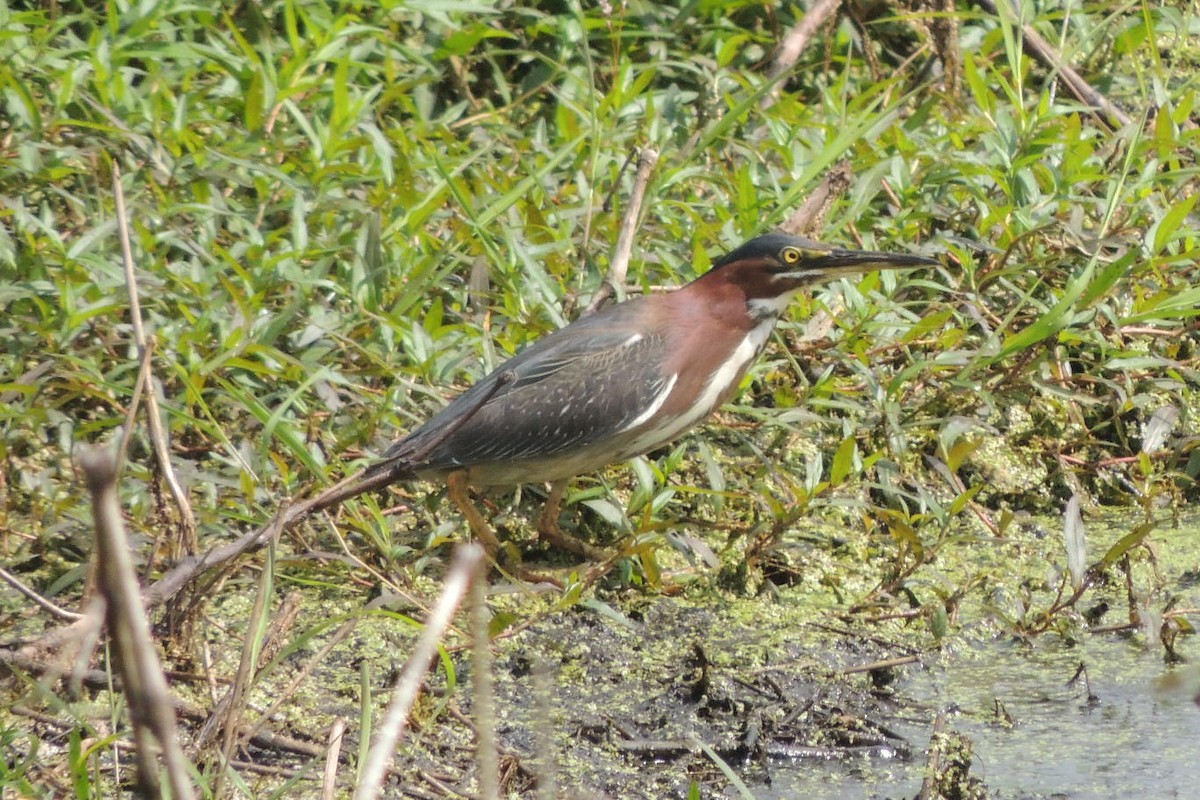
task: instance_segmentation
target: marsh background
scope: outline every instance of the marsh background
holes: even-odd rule
[[[80,443],[109,441],[125,426],[139,372],[112,180],[118,169],[172,467],[192,506],[193,542],[141,422],[135,423],[120,491],[140,573],[150,583],[192,548],[201,553],[269,520],[279,507],[354,470],[471,380],[578,313],[607,273],[641,147],[658,151],[625,288],[643,292],[687,282],[730,246],[784,223],[836,164],[853,174],[816,233],[835,243],[944,255],[942,269],[841,281],[797,301],[732,405],[673,448],[574,482],[564,522],[598,544],[626,543],[629,555],[606,579],[536,592],[498,577],[489,595],[509,793],[533,793],[536,731],[547,729],[559,787],[582,796],[790,796],[821,794],[915,795],[934,718],[950,709],[949,727],[1027,748],[985,758],[981,779],[1000,795],[1112,796],[1126,785],[1186,796],[1195,762],[1170,747],[1196,738],[1193,626],[1200,597],[1195,495],[1200,459],[1196,183],[1197,17],[1194,3],[843,4],[777,77],[771,72],[781,42],[807,12],[804,3],[245,2],[212,7],[164,2],[0,3],[0,547],[8,580],[0,595],[8,710],[0,713],[0,788],[21,796],[113,796],[128,735],[119,693],[44,680],[41,662],[13,658],[63,622],[13,588],[20,583],[63,610],[80,606],[92,550],[90,509],[73,461]],[[265,620],[249,617],[254,587],[269,576],[274,609],[287,598],[298,610],[280,650],[255,675],[250,709],[285,698],[260,725],[299,742],[321,742],[336,717],[362,742],[394,668],[401,665],[464,525],[436,486],[363,497],[200,580],[154,619],[190,743]],[[451,796],[474,791],[464,633],[450,635],[395,768],[393,796]],[[316,755],[261,743],[241,749],[232,790],[247,795],[317,793]],[[529,540],[540,487],[491,498],[496,524],[534,563],[570,566]],[[1024,51],[1028,25],[1117,110],[1081,104],[1056,69]],[[1131,729],[1155,737],[1148,748],[1092,749]],[[753,720],[782,750],[739,749]],[[197,784],[210,791],[219,765],[199,746]],[[667,752],[628,744],[691,738],[708,746]],[[357,744],[344,753],[339,790],[353,786]],[[836,732],[847,717],[876,732],[868,742]],[[1031,763],[1075,764],[1046,784]],[[1092,663],[1090,690],[1070,681],[1079,662]],[[1080,711],[1106,692],[1115,716]],[[956,680],[981,662],[996,667],[965,686]],[[281,689],[305,664],[314,671],[298,688]],[[326,654],[336,622],[350,632]],[[903,656],[905,665],[853,671]],[[549,701],[533,702],[536,674]]]

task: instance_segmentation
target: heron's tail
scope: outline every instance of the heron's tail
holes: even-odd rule
[[[414,456],[417,455],[403,439],[390,447],[379,460],[367,467],[363,474],[363,479],[371,479],[384,474],[388,475],[391,482],[416,479],[417,466]]]

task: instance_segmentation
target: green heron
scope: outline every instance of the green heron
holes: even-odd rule
[[[465,391],[415,431],[391,445],[380,461],[367,468],[366,477],[389,475],[389,482],[417,478],[447,481],[450,496],[493,557],[501,544],[468,495],[468,487],[551,482],[551,491],[537,527],[540,536],[552,544],[594,561],[606,559],[607,553],[558,530],[557,519],[568,478],[639,456],[668,443],[702,421],[732,396],[744,374],[763,349],[779,317],[802,288],[843,275],[873,270],[921,267],[939,263],[923,256],[837,248],[797,236],[774,233],[754,238],[718,260],[708,272],[672,293],[645,296],[605,307],[542,338]]]

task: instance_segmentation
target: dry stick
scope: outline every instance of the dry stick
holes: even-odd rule
[[[556,750],[552,705],[553,682],[549,664],[545,658],[538,658],[534,664],[532,673],[534,700],[534,717],[533,724],[537,755],[534,761],[534,768],[536,772],[536,800],[555,800],[558,796],[558,784]]]
[[[829,170],[820,184],[781,227],[783,231],[791,234],[818,237],[825,220],[834,204],[850,188],[854,176],[848,160],[842,160]],[[822,311],[813,315],[805,325],[803,341],[827,338],[833,325],[833,316],[828,312]]]
[[[924,780],[916,800],[939,800],[942,796],[938,788],[940,783],[942,766],[941,760],[943,745],[941,738],[946,726],[946,718],[944,712],[938,712],[935,718],[927,760]]]
[[[634,184],[622,222],[613,259],[605,280],[601,285],[584,311],[583,316],[591,315],[616,294],[616,287],[624,284],[632,252],[633,242],[648,182],[659,155],[656,149],[649,147],[643,147],[638,150],[638,168],[635,178]]]
[[[821,27],[834,15],[841,4],[841,0],[818,0],[805,14],[803,18],[790,30],[779,46],[767,75],[769,79],[775,80],[791,69],[806,46]],[[761,101],[761,108],[765,110],[771,107],[777,100],[781,90],[781,82],[777,82],[770,92]]]
[[[637,157],[640,152],[635,148],[628,153],[626,159],[622,164],[612,185],[603,202],[601,207],[603,212],[607,213],[611,211],[622,179],[627,170]]]
[[[854,177],[852,169],[848,160],[842,160],[829,170],[822,182],[805,200],[780,228],[785,232],[796,235],[817,236],[833,204],[849,189]]]
[[[93,517],[97,535],[96,554],[98,586],[106,604],[106,625],[114,643],[117,665],[130,711],[130,718],[137,747],[138,787],[149,796],[159,796],[161,789],[154,754],[154,739],[161,749],[165,768],[173,797],[188,800],[195,796],[188,776],[191,768],[178,742],[172,699],[155,651],[149,623],[145,615],[132,562],[130,545],[123,529],[117,491],[116,459],[110,450],[89,448],[80,453],[79,463],[92,498]]]
[[[324,751],[319,745],[270,731],[263,731],[243,737],[246,742],[259,748],[279,750],[304,756],[314,759],[320,757]],[[204,723],[212,716],[208,709],[195,706],[180,704],[175,708],[180,717],[199,723]]]
[[[285,597],[270,621],[270,625],[265,633],[259,653],[258,662],[263,665],[269,664],[285,647],[291,641],[290,634],[300,616],[304,596],[303,592],[297,590],[289,593]]]
[[[842,675],[850,675],[865,672],[870,672],[879,669],[885,669],[909,664],[919,662],[920,658],[918,655],[906,655],[848,667],[844,668],[840,671]]]
[[[2,567],[0,567],[0,579],[2,579],[20,593],[53,616],[71,623],[82,618],[82,614],[65,609],[55,604],[26,585],[15,575]]]
[[[146,396],[148,430],[161,471],[179,511],[184,553],[193,554],[198,550],[195,521],[188,497],[175,475],[170,458],[170,454],[152,374]],[[122,252],[125,277],[130,299],[130,314],[136,343],[140,354],[144,357],[149,347],[142,319],[137,285],[119,166],[113,161],[112,176],[117,226]]]
[[[960,476],[950,471],[948,466],[931,456],[926,456],[925,461],[935,474],[939,475],[958,496],[966,492],[967,488]],[[988,530],[995,536],[1001,536],[1002,532],[999,525],[982,505],[972,500],[967,502],[967,507]]]
[[[486,566],[480,561],[473,579],[469,595],[472,648],[471,652],[472,682],[474,693],[474,719],[476,734],[476,758],[479,790],[478,795],[479,800],[500,800],[498,747],[496,737],[497,718],[496,713],[489,632],[489,614],[486,602]]]
[[[122,427],[117,453],[118,463],[118,471],[123,470],[128,454],[128,449],[136,423],[136,417],[145,388],[146,384],[150,377],[154,347],[152,343],[147,347],[141,350],[139,368],[133,389],[128,404],[125,421]]]
[[[1025,48],[1043,67],[1061,76],[1069,91],[1080,101],[1107,116],[1103,121],[1109,124],[1118,123],[1114,127],[1128,125],[1131,121],[1130,117],[1103,95],[1092,87],[1069,65],[1062,60],[1051,44],[1044,39],[1030,24],[1022,25],[1022,37]],[[993,0],[974,0],[977,4],[991,14],[998,16],[999,12]]]
[[[277,527],[282,531],[288,530],[298,522],[311,514],[336,505],[357,495],[386,486],[395,480],[389,472],[382,472],[364,479],[361,471],[344,479],[315,497],[283,508],[270,522],[230,543],[214,548],[203,555],[185,557],[161,578],[144,590],[144,599],[149,607],[159,605],[173,597],[189,582],[205,572],[262,545],[273,533]]]
[[[322,800],[334,800],[340,752],[342,746],[346,724],[345,719],[337,718],[332,725],[328,739],[328,744],[323,781]]]
[[[400,599],[410,606],[422,607],[422,600],[415,595],[405,591],[397,584],[396,579],[367,563],[354,552],[346,538],[341,532],[330,516],[326,513],[325,521],[328,525],[332,536],[337,540],[347,563],[353,567],[366,573],[379,585],[386,588],[375,600],[368,604],[365,608],[370,610],[376,607],[375,603],[393,603]]]
[[[7,649],[0,649],[0,664],[12,671],[22,671],[49,678],[52,683],[59,672],[65,668],[28,653]],[[72,679],[81,687],[86,687],[92,689],[105,690],[113,688],[112,676],[108,671],[97,669],[81,669],[73,672]]]
[[[259,748],[278,750],[311,758],[320,757],[324,751],[320,746],[304,741],[271,732],[264,732],[253,736],[247,741]],[[73,724],[52,715],[46,714],[15,704],[11,709],[14,714],[27,717],[62,731],[65,738]],[[210,716],[208,710],[187,704],[175,698],[175,710],[181,719],[203,722]],[[102,670],[90,670],[86,684],[90,688],[101,690],[111,689],[113,685],[112,676]]]
[[[298,686],[310,673],[311,667],[294,676],[291,683],[283,690],[274,694],[275,701],[266,711],[262,712],[254,725],[242,725],[238,719],[244,706],[244,688],[237,682],[241,677],[240,672],[210,713],[204,715],[202,728],[196,739],[196,750],[204,750],[224,725],[225,732],[237,725],[237,741],[245,742],[259,735],[262,727],[268,720],[273,719],[280,706],[290,699]],[[294,626],[302,609],[302,592],[292,592],[286,597],[271,622],[271,627],[264,636],[257,658],[254,663],[254,671],[248,680],[253,680],[261,671],[261,666],[270,662],[284,647],[286,636]],[[231,762],[231,752],[224,755]],[[252,619],[258,618],[252,611]],[[234,703],[239,703],[235,712]]]
[[[133,436],[142,397],[148,383],[152,385],[152,374],[154,342],[150,340],[141,351],[139,369],[128,405],[125,422],[122,428],[118,451],[118,471],[123,470],[128,454],[128,448]],[[158,551],[164,537],[170,536],[170,531],[160,530],[157,534],[154,542],[150,549],[151,554]],[[145,566],[147,574],[155,568],[153,559],[148,559]],[[189,552],[195,552],[197,545],[189,545]]]
[[[83,604],[83,612],[73,621],[66,625],[52,629],[40,638],[17,649],[0,648],[0,663],[8,664],[41,677],[45,686],[53,685],[66,672],[70,672],[68,691],[77,696],[84,685],[96,688],[112,688],[111,672],[87,669],[100,639],[104,624],[105,604],[93,589],[90,596]],[[94,565],[89,571],[89,580],[94,584],[91,574],[95,572]]]
[[[457,546],[437,602],[394,689],[391,701],[362,769],[359,785],[354,796],[355,800],[374,800],[380,792],[388,764],[406,727],[409,712],[440,641],[465,595],[472,578],[476,575],[484,559],[484,550],[478,545],[472,543]]]

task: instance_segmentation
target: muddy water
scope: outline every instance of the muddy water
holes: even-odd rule
[[[897,688],[898,695],[929,709],[949,709],[948,726],[970,737],[976,747],[972,773],[983,780],[994,798],[1200,798],[1200,673],[1194,665],[1166,666],[1158,655],[1133,642],[1095,637],[1071,648],[1056,642],[1032,647],[999,643],[935,659],[922,669],[911,669]],[[875,760],[844,764],[776,764],[770,786],[752,786],[757,799],[778,798],[913,797],[920,790],[924,766],[921,757],[909,763],[888,763]],[[894,728],[912,743],[927,742],[932,729],[927,720],[894,723]],[[1070,683],[1081,662],[1086,665],[1092,698],[1082,680]],[[1011,724],[996,716],[997,701],[1009,714]]]
[[[1027,644],[999,635],[957,637],[944,652],[922,655],[922,665],[905,667],[895,685],[895,716],[888,722],[914,746],[914,757],[906,763],[866,759],[844,763],[774,764],[769,786],[759,783],[751,787],[757,800],[776,798],[914,798],[920,789],[925,765],[922,750],[929,743],[933,713],[944,711],[949,728],[967,735],[974,744],[973,775],[983,780],[992,798],[1138,798],[1200,798],[1200,643],[1195,636],[1178,637],[1177,646],[1184,663],[1168,664],[1162,645],[1138,632],[1087,634],[1074,643],[1048,633]],[[1165,582],[1150,607],[1162,608],[1168,595],[1176,597],[1176,608],[1197,608],[1200,593],[1200,524],[1194,521],[1156,536],[1156,552]]]
[[[1200,797],[1200,706],[1183,692],[1167,694],[1156,688],[1157,680],[1182,668],[1165,666],[1159,652],[1130,642],[1093,637],[1073,648],[1051,641],[1046,647],[994,646],[914,676],[910,691],[943,704],[957,703],[964,711],[955,726],[975,740],[979,776],[1000,796],[1137,797]],[[1012,718],[1011,726],[995,717],[997,701]],[[1086,669],[1087,680],[1073,679],[1081,663]]]

